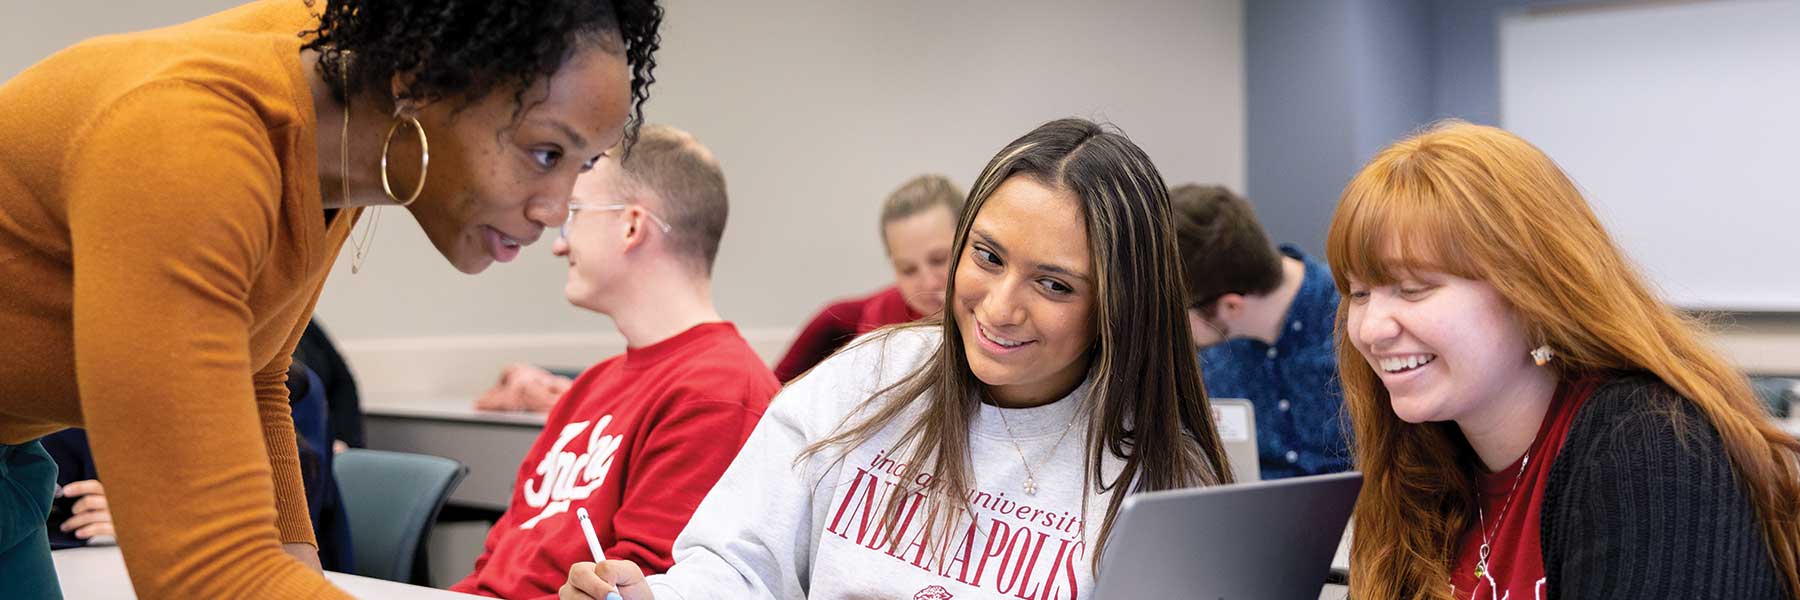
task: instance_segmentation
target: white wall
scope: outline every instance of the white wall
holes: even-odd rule
[[[908,177],[930,171],[947,173],[966,188],[995,150],[1043,121],[1070,115],[1112,120],[1147,149],[1170,182],[1221,182],[1242,190],[1245,179],[1242,0],[1001,1],[969,3],[950,0],[728,3],[671,0],[648,117],[693,131],[719,155],[726,169],[734,209],[718,263],[715,287],[719,305],[766,357],[780,354],[796,327],[825,301],[882,287],[890,276],[875,232],[877,205],[884,195]],[[348,273],[348,245],[322,297],[319,312],[369,387],[412,393],[463,394],[480,388],[507,359],[581,366],[620,349],[610,321],[566,306],[561,294],[564,267],[542,242],[511,265],[498,265],[476,278],[458,274],[437,255],[408,216],[389,208],[362,274]],[[174,24],[232,6],[230,0],[174,0],[158,3],[66,0],[57,2],[0,2],[0,77],[7,77],[57,49],[89,36]]]
[[[0,0],[0,80],[5,80],[57,50],[89,37],[172,25],[223,10],[241,3],[233,0],[164,0],[156,2],[137,2],[113,0]]]
[[[783,352],[795,327],[828,299],[875,289],[889,279],[875,229],[877,202],[901,181],[924,171],[946,172],[966,188],[995,150],[1045,120],[1071,115],[1110,119],[1148,150],[1170,182],[1203,181],[1245,187],[1242,0],[986,1],[777,0],[757,3],[671,0],[648,115],[695,133],[722,158],[734,208],[717,269],[717,302],[767,358]],[[365,402],[376,403],[401,395],[439,395],[466,400],[495,377],[502,362],[514,360],[580,366],[620,350],[607,320],[567,307],[561,295],[564,266],[549,255],[547,239],[511,265],[499,265],[478,277],[460,276],[439,257],[405,213],[389,208],[363,273],[349,274],[347,246],[318,309],[362,380]],[[0,78],[8,77],[55,50],[88,36],[173,24],[236,4],[230,0],[168,0],[154,3],[111,0],[0,0]]]
[[[1218,181],[1241,188],[1246,178],[1242,0],[1091,3],[1002,1],[969,3],[923,0],[901,7],[872,0],[764,3],[755,13],[739,4],[673,0],[649,116],[698,132],[724,158],[736,206],[719,267],[719,303],[766,356],[783,351],[794,326],[828,298],[873,289],[884,281],[882,256],[873,234],[876,202],[900,180],[924,170],[944,170],[966,186],[992,151],[1038,122],[1066,114],[1109,117],[1146,147],[1171,181]],[[456,274],[439,259],[409,219],[395,212],[380,230],[368,270],[352,278],[343,268],[329,284],[320,310],[368,385],[417,393],[466,394],[493,378],[497,363],[513,359],[579,366],[618,350],[607,320],[565,307],[559,293],[562,270],[540,245],[518,262],[472,278]],[[227,8],[233,0],[172,0],[156,3],[62,0],[53,2],[0,1],[0,77],[7,77],[59,48],[92,35],[168,25]],[[1800,322],[1764,319],[1728,326],[1720,342],[1741,366],[1757,372],[1800,373]]]
[[[794,329],[829,299],[871,291],[890,279],[875,227],[880,199],[909,176],[933,170],[946,173],[966,187],[997,149],[1045,120],[1071,115],[1110,119],[1147,149],[1170,182],[1211,181],[1242,189],[1244,178],[1242,8],[1239,0],[1080,2],[798,2],[728,3],[672,0],[647,117],[690,130],[717,153],[725,167],[733,209],[716,270],[716,301],[767,358],[783,351]],[[561,293],[565,265],[550,255],[547,241],[475,278],[459,274],[442,261],[408,217],[390,208],[362,273],[352,276],[347,267],[348,245],[320,303],[319,316],[343,344],[365,380],[403,372],[408,393],[464,393],[487,382],[505,359],[584,365],[619,349],[609,320],[566,306]]]
[[[1528,11],[1503,19],[1500,29],[1502,122],[1556,159],[1583,188],[1608,229],[1674,305],[1713,310],[1800,311],[1800,236],[1794,235],[1800,219],[1800,180],[1794,178],[1800,157],[1791,144],[1800,131],[1800,0],[1734,0],[1642,3]]]

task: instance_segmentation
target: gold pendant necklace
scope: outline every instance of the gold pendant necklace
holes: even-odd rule
[[[1009,437],[1009,441],[1019,458],[1026,472],[1026,478],[1022,486],[1023,491],[1029,496],[1035,496],[1038,486],[1034,472],[1029,462],[1025,457],[1014,433],[1005,415],[1006,408],[999,406],[996,402],[995,406]],[[1050,456],[1054,457],[1055,453],[1072,428],[1076,419],[1072,418],[1051,448]]]
[[[1491,573],[1489,566],[1489,558],[1491,554],[1491,548],[1489,532],[1485,522],[1484,509],[1478,501],[1478,523],[1482,537],[1482,542],[1478,552],[1478,560],[1474,568],[1474,574],[1478,584],[1484,578],[1488,580],[1490,589],[1494,588],[1494,581],[1488,577]],[[1498,534],[1497,530],[1509,511],[1514,492],[1529,462],[1529,450],[1521,460],[1519,469],[1509,490],[1506,502],[1496,522],[1494,536]]]
[[[344,211],[352,208],[350,197],[350,137],[351,107],[347,61],[340,61],[340,74],[344,92],[344,103],[340,146],[341,168],[341,199]],[[351,260],[352,274],[358,274],[372,245],[372,237],[378,225],[380,213],[378,210],[371,212],[360,236],[352,235],[350,239],[353,249]]]

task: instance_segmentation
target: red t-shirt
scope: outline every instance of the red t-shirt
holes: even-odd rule
[[[827,306],[804,327],[793,344],[774,370],[775,376],[781,381],[789,381],[815,366],[855,337],[886,325],[909,322],[921,318],[905,301],[898,288],[890,286],[870,296],[835,302]]]
[[[701,324],[664,341],[615,356],[585,371],[549,413],[546,426],[521,465],[507,511],[491,530],[473,573],[450,588],[456,591],[509,598],[555,597],[573,563],[593,560],[574,511],[586,506],[607,559],[635,561],[646,573],[660,573],[672,566],[671,545],[700,502],[731,462],[780,385],[730,322]]]
[[[1601,382],[1598,378],[1589,377],[1560,383],[1528,453],[1500,472],[1483,474],[1481,500],[1490,552],[1485,575],[1478,579],[1476,572],[1483,540],[1482,519],[1473,520],[1459,542],[1451,578],[1453,595],[1460,600],[1542,600],[1547,594],[1540,535],[1540,510],[1552,467],[1576,414]]]

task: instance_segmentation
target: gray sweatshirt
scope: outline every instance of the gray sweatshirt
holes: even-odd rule
[[[869,396],[911,372],[935,350],[942,336],[933,327],[874,334],[826,361],[779,393],[731,466],[701,504],[674,545],[675,566],[665,574],[649,577],[658,600],[887,598],[924,600],[1075,599],[1091,593],[1093,549],[1110,494],[1093,493],[1084,484],[1086,384],[1054,403],[1027,409],[1002,409],[982,404],[969,434],[973,479],[969,500],[973,513],[962,511],[945,546],[925,536],[926,510],[907,508],[897,523],[880,523],[887,497],[902,478],[916,486],[931,486],[932,475],[891,458],[891,445],[917,412],[906,413],[862,445],[824,452],[796,465],[795,459],[803,448],[834,433],[850,414],[871,406]],[[1103,468],[1110,477],[1119,472],[1120,463],[1109,457]],[[897,549],[888,544],[892,535],[903,539]],[[1027,478],[1035,479],[1035,493],[1027,493]]]

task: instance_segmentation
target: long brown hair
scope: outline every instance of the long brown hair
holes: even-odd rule
[[[1348,292],[1348,277],[1375,285],[1392,284],[1408,269],[1434,270],[1490,283],[1515,309],[1531,340],[1542,340],[1558,352],[1550,366],[1561,379],[1584,371],[1648,371],[1695,405],[1718,431],[1734,471],[1752,499],[1773,564],[1784,575],[1791,596],[1800,596],[1800,522],[1790,516],[1800,498],[1795,472],[1800,443],[1773,425],[1742,375],[1702,342],[1700,325],[1659,301],[1603,228],[1572,181],[1544,153],[1521,138],[1500,129],[1451,120],[1388,147],[1372,159],[1345,188],[1329,231],[1327,253],[1340,293]],[[1346,302],[1339,306],[1336,335],[1344,404],[1355,430],[1355,457],[1365,476],[1351,549],[1352,595],[1361,598],[1450,598],[1450,562],[1476,501],[1474,452],[1453,423],[1406,424],[1391,410],[1387,391],[1346,337]]]
[[[984,168],[963,208],[955,236],[955,247],[966,253],[972,221],[1000,184],[1012,177],[1028,177],[1047,186],[1072,192],[1082,205],[1096,282],[1096,340],[1088,354],[1090,391],[1085,397],[1086,478],[1095,490],[1113,491],[1093,557],[1101,556],[1125,492],[1170,489],[1230,482],[1230,474],[1211,416],[1186,323],[1185,300],[1166,187],[1147,155],[1123,135],[1086,120],[1065,119],[1046,123],[1008,145]],[[952,542],[954,528],[949,526],[967,512],[973,477],[969,447],[969,429],[983,399],[982,384],[970,370],[954,311],[945,310],[941,318],[912,327],[938,327],[943,333],[938,347],[916,370],[872,396],[864,417],[803,450],[799,461],[830,448],[849,448],[863,443],[912,409],[919,412],[904,428],[889,454],[913,465],[929,465],[937,480],[927,492],[929,524],[939,547]],[[895,492],[887,501],[883,522],[894,523],[912,494]],[[1123,461],[1123,470],[1107,481],[1100,467],[1107,452]],[[952,262],[945,299],[954,301],[957,261]]]

